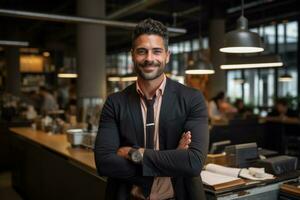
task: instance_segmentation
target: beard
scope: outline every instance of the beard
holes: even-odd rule
[[[163,74],[164,72],[165,67],[165,63],[163,63],[156,61],[148,62],[150,61],[146,61],[143,63],[134,63],[134,68],[136,72],[142,79],[147,80],[153,80],[157,78]],[[143,69],[149,67],[153,67],[156,69],[150,72],[145,72]]]

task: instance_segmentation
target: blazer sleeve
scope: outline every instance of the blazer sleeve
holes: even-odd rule
[[[173,149],[175,150],[165,150],[161,151],[146,149],[144,153],[143,164],[143,176],[168,176],[172,177],[181,176],[188,177],[199,176],[203,166],[204,165],[208,150],[209,135],[208,134],[208,117],[206,104],[203,95],[198,91],[193,93],[193,95],[189,103],[189,111],[185,125],[184,130],[187,131],[191,131],[192,137],[192,141],[189,147],[189,149],[185,150]]]
[[[136,176],[138,170],[136,165],[129,161],[117,155],[117,151],[120,146],[120,139],[119,132],[116,119],[116,106],[114,106],[114,102],[113,97],[109,96],[106,101],[101,114],[99,127],[97,136],[96,137],[94,152],[95,156],[95,161],[96,165],[99,175],[115,178],[126,178]]]
[[[117,155],[117,151],[120,146],[120,141],[119,130],[117,124],[117,116],[119,112],[115,109],[118,107],[114,99],[110,96],[108,97],[102,110],[99,127],[98,133],[96,138],[94,150],[95,160],[96,165],[99,175],[117,179],[124,182],[142,187],[145,196],[148,196],[150,194],[151,188],[153,181],[153,177],[146,177],[142,176],[142,168],[140,165],[134,164],[130,161]]]

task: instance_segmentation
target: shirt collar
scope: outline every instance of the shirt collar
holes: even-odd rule
[[[155,92],[156,96],[162,95],[160,96],[162,96],[164,92],[166,84],[166,76],[164,73],[163,77],[163,81],[162,82],[158,88]],[[145,96],[138,83],[138,81],[136,81],[136,91],[140,94],[138,95]]]

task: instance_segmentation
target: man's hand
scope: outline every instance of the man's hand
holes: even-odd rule
[[[129,150],[133,147],[123,146],[125,147],[120,147],[117,152],[117,155],[126,159],[130,159],[128,155]]]
[[[132,147],[124,146],[125,147],[120,147],[117,152],[117,155],[126,159],[130,160],[129,155],[128,157],[128,153]],[[144,150],[146,149],[142,148],[139,148],[138,150],[140,151],[142,155],[144,154]]]
[[[189,148],[189,144],[191,143],[191,133],[190,131],[186,131],[188,132],[183,133],[178,145],[177,149],[185,149],[185,150]]]

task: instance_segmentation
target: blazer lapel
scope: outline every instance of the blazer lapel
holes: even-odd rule
[[[137,142],[140,147],[144,147],[144,135],[143,120],[141,108],[140,103],[140,98],[137,92],[136,93],[136,88],[135,84],[134,84],[130,91],[129,96],[129,100],[128,102],[129,106],[129,110],[133,123],[134,129],[135,127],[136,138]]]

